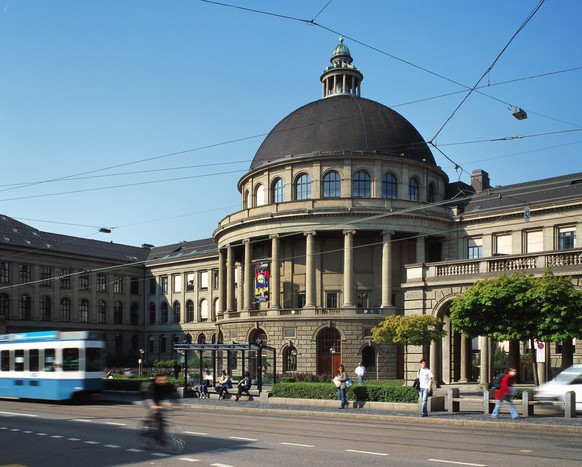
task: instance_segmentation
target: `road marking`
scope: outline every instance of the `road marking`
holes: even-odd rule
[[[300,447],[309,447],[311,448],[315,446],[313,445],[300,444],[292,443],[282,442],[279,444],[284,445]]]
[[[199,432],[185,431],[183,432],[186,434],[202,436],[208,436],[208,433]]]
[[[71,421],[80,422],[89,423],[93,420],[83,419],[74,419]]]
[[[32,434],[35,432],[31,430],[25,430],[27,431],[23,431],[23,433],[28,434]]]
[[[140,453],[145,451],[142,449],[132,448],[127,449],[128,452],[131,452]]]
[[[211,464],[211,467],[233,467],[233,466],[226,464],[214,463],[216,464]]]
[[[58,435],[53,435],[50,437],[56,439],[60,439],[64,438],[64,436]]]
[[[80,441],[80,439],[78,438],[67,438],[68,441]]]
[[[348,452],[363,454],[367,454],[381,456],[388,456],[388,454],[386,453],[373,452],[369,451],[353,450],[349,449],[345,451]]]
[[[531,453],[534,451],[526,449],[521,449],[523,450],[519,450],[519,452],[526,453]]]
[[[38,435],[36,436],[46,436],[49,434],[45,433],[39,432],[34,434]]]
[[[107,425],[120,426],[126,426],[126,424],[125,423],[111,422],[106,422]]]
[[[229,439],[245,441],[257,441],[257,439],[249,438],[239,437],[229,436]]]
[[[119,448],[122,446],[110,444],[106,444],[108,445],[104,445],[105,447],[110,448]]]
[[[446,460],[434,459],[428,459],[428,461],[435,462],[452,464],[479,467],[486,467],[486,464],[479,464],[462,462],[450,461]]]
[[[186,458],[179,458],[179,460],[187,462],[191,462],[192,463],[196,462],[200,462],[200,459]]]
[[[38,415],[32,414],[17,413],[7,412],[0,411],[0,414],[5,415],[17,416],[34,417],[38,417]]]
[[[10,430],[10,431],[15,432],[19,432],[22,430],[18,428],[13,428],[11,429]]]
[[[169,457],[170,455],[170,454],[158,452],[156,452],[151,454],[152,456],[163,457]]]
[[[100,444],[101,443],[97,441],[93,441],[89,440],[84,442],[85,444],[96,445]]]

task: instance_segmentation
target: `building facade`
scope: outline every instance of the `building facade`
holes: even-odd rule
[[[522,270],[540,275],[550,266],[555,274],[572,276],[576,286],[582,287],[582,253],[575,240],[582,232],[582,173],[506,187],[491,188],[487,172],[475,170],[471,185],[450,182],[417,129],[400,114],[377,102],[361,97],[363,74],[354,64],[349,50],[341,39],[320,79],[323,97],[296,110],[279,122],[264,140],[245,175],[238,182],[242,208],[221,220],[212,238],[158,247],[146,246],[140,248],[72,238],[39,231],[4,216],[0,223],[0,325],[8,332],[41,329],[88,329],[102,332],[112,356],[131,355],[148,360],[177,358],[173,345],[178,342],[206,343],[263,342],[277,350],[277,373],[333,373],[341,361],[350,371],[362,360],[372,378],[410,377],[417,369],[416,359],[408,357],[410,368],[404,368],[403,348],[375,343],[370,330],[390,314],[431,314],[442,318],[448,331],[447,337],[427,348],[409,348],[410,354],[430,358],[432,369],[442,383],[490,378],[490,364],[482,364],[476,375],[472,365],[476,352],[483,361],[491,362],[493,345],[488,339],[469,340],[451,331],[448,310],[454,296],[479,279],[503,272]],[[575,359],[582,361],[581,349],[575,349]],[[548,358],[558,358],[555,347]]]

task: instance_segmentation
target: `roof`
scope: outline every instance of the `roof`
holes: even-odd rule
[[[0,245],[30,248],[39,251],[74,255],[102,259],[111,261],[132,262],[144,261],[149,253],[148,249],[102,241],[63,235],[42,231],[4,215],[0,215]]]
[[[260,146],[251,164],[251,170],[294,157],[308,156],[313,157],[323,153],[329,155],[334,153],[343,154],[347,152],[353,156],[370,154],[400,157],[436,166],[435,160],[428,146],[420,134],[410,122],[393,110],[375,101],[351,95],[338,95],[309,103],[293,112],[276,125]]]
[[[218,248],[216,243],[213,238],[192,241],[184,241],[179,243],[152,248],[147,260],[149,261],[175,259],[181,258],[183,259],[201,256],[214,255],[218,254]]]

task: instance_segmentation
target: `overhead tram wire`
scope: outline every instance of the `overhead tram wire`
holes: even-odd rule
[[[487,69],[453,111],[429,142],[430,145],[436,146],[434,141],[445,127],[452,119],[460,108],[466,101],[484,78],[489,74],[503,54],[516,37],[529,22],[541,7],[546,0],[540,0],[540,1],[522,24],[512,36]]]

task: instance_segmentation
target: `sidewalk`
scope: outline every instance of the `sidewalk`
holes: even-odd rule
[[[208,410],[211,406],[214,411],[246,412],[251,411],[266,414],[283,414],[291,412],[294,417],[312,417],[315,411],[319,417],[334,418],[339,417],[366,420],[384,421],[388,423],[406,423],[487,428],[544,432],[582,433],[582,415],[580,414],[574,419],[566,419],[558,409],[548,408],[538,415],[512,420],[505,403],[499,419],[493,421],[490,416],[483,413],[479,403],[474,406],[466,405],[462,412],[455,413],[441,412],[431,412],[428,417],[420,418],[417,404],[397,404],[377,402],[366,402],[360,407],[355,408],[352,400],[347,410],[340,410],[338,401],[327,400],[267,398],[265,392],[262,397],[249,401],[246,397],[236,402],[234,398],[219,401],[213,393],[214,398],[206,399],[190,398],[182,399],[182,404],[194,410]],[[141,403],[138,393],[129,393],[108,391],[103,393],[102,400],[108,402]],[[473,396],[481,394],[477,385],[456,385],[461,391],[461,396]],[[453,386],[438,389],[437,394],[442,395]]]

